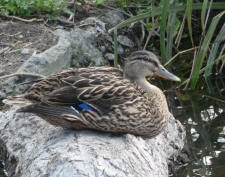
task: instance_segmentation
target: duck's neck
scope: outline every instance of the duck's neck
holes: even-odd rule
[[[151,104],[154,104],[155,108],[157,108],[160,116],[161,117],[165,118],[166,120],[167,121],[170,114],[169,112],[167,103],[166,98],[162,90],[155,86],[151,84],[144,78],[143,79],[139,79],[135,81],[137,85],[143,89],[148,95],[149,99],[151,100]]]
[[[162,90],[155,86],[151,84],[144,78],[140,78],[140,79],[135,80],[135,83],[140,87],[146,92],[147,92],[149,96],[153,101],[154,99],[155,104],[160,104],[157,106],[161,106],[163,109],[168,110],[168,107],[165,95],[164,94],[162,91]]]
[[[140,79],[136,79],[135,82],[137,85],[147,92],[150,93],[154,94],[158,92],[158,93],[163,94],[161,90],[157,87],[149,83],[146,79],[147,78],[138,78]]]

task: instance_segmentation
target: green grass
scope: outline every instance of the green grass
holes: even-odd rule
[[[8,15],[27,16],[33,16],[33,15],[37,16],[37,14],[48,14],[59,15],[60,12],[66,8],[66,4],[65,1],[61,0],[0,0],[0,14],[4,15]]]
[[[210,49],[210,47],[211,41],[214,35],[215,35],[215,31],[220,19],[225,13],[225,11],[223,11],[220,13],[212,19],[212,21],[205,36],[202,40],[203,40],[202,44],[200,46],[199,50],[198,50],[196,58],[194,58],[192,70],[192,72],[190,76],[191,81],[190,86],[191,89],[195,89],[197,84],[197,83],[204,60],[205,59],[209,49]]]

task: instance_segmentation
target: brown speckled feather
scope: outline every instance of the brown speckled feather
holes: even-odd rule
[[[168,116],[167,104],[161,105],[157,108],[156,100],[159,100],[158,96],[155,98],[149,98],[148,94],[136,85],[128,80],[123,78],[122,71],[111,67],[93,67],[89,68],[84,68],[74,69],[51,76],[35,84],[24,96],[26,99],[30,100],[34,103],[36,103],[35,108],[30,106],[20,109],[24,112],[32,112],[37,114],[52,124],[58,125],[58,123],[55,119],[51,121],[52,118],[48,114],[56,109],[63,108],[70,106],[73,106],[81,102],[83,102],[89,105],[95,109],[94,111],[86,110],[81,111],[78,115],[71,110],[68,114],[60,112],[61,116],[65,121],[62,126],[67,126],[67,120],[71,125],[71,122],[77,122],[88,129],[93,129],[112,132],[123,133],[130,133],[150,136],[154,136],[159,133],[160,128],[156,126],[154,122],[159,118],[157,123],[161,125],[161,123],[166,124],[167,121],[161,118],[160,116]],[[161,111],[162,105],[165,109],[165,113],[159,114],[159,108]],[[162,99],[165,99],[163,93],[159,90],[159,94]],[[48,105],[53,105],[56,107],[52,107],[52,111]],[[46,113],[43,108],[45,104],[47,111]]]
[[[68,71],[59,74],[53,75],[43,80],[36,84],[26,93],[24,97],[28,99],[36,101],[40,101],[43,103],[60,105],[71,106],[79,102],[84,102],[93,106],[98,109],[101,114],[109,112],[112,105],[113,104],[117,105],[122,104],[127,100],[125,99],[132,97],[137,94],[135,85],[130,83],[128,80],[123,79],[122,72],[116,68],[108,67],[94,67],[92,68],[86,68],[72,69]]]
[[[49,76],[32,86],[24,95],[12,97],[11,100],[16,99],[20,102],[24,100],[24,106],[17,110],[20,112],[30,112],[36,114],[51,124],[68,128],[73,128],[77,130],[90,129],[108,132],[121,133],[128,133],[150,137],[154,137],[164,130],[170,115],[165,97],[161,90],[157,87],[152,85],[146,81],[145,77],[155,75],[153,74],[161,75],[175,81],[179,81],[179,78],[168,72],[159,62],[157,58],[153,53],[146,51],[139,51],[131,54],[130,58],[125,64],[124,71],[110,67],[95,67],[71,69],[61,73]]]

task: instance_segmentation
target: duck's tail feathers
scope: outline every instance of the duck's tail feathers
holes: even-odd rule
[[[3,100],[3,103],[10,106],[14,105],[19,106],[27,106],[32,104],[30,101],[24,98],[24,95],[19,95],[15,96],[10,96]]]
[[[59,116],[63,114],[71,114],[78,115],[80,114],[74,111],[74,110],[67,106],[52,105],[44,103],[35,103],[25,106],[22,107],[17,110],[17,112],[27,112],[34,113],[40,115],[51,116],[51,117],[55,116]]]
[[[70,122],[76,122],[78,121],[83,122],[83,120],[79,112],[73,110],[71,107],[67,106],[51,105],[43,103],[35,103],[33,104],[19,108],[16,112],[26,112],[33,113],[38,115],[47,121],[48,121],[52,124],[55,124],[52,122],[57,122],[57,119],[62,118]],[[53,120],[55,121],[50,121],[50,119]]]

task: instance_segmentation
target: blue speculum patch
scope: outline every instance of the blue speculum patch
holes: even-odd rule
[[[94,109],[90,106],[84,103],[80,103],[82,104],[78,104],[78,106],[82,111],[83,109],[86,110],[94,111]]]

